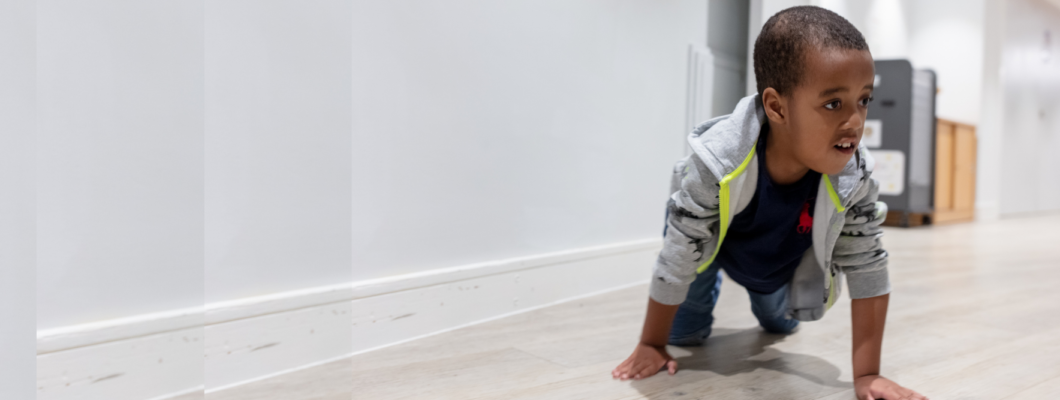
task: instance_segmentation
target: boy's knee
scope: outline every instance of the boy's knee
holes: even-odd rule
[[[794,319],[778,319],[780,320],[768,321],[760,321],[760,325],[766,332],[777,334],[789,334],[794,332],[799,325],[799,321]]]
[[[684,335],[679,337],[672,335],[668,338],[668,344],[670,345],[683,347],[696,346],[702,345],[710,334],[712,329],[708,326],[707,328],[692,334]]]
[[[712,320],[712,314],[715,304],[711,301],[714,299],[696,299],[686,298],[686,300],[680,304],[679,312],[691,314],[696,314],[698,317]]]

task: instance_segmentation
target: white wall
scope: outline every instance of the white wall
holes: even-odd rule
[[[222,0],[205,2],[205,301],[209,303],[351,281],[351,37],[351,0],[300,2],[281,0]]]
[[[670,169],[682,152],[684,133],[686,57],[688,43],[705,44],[706,1],[458,1],[407,1],[356,2],[353,14],[353,166],[353,280],[361,280],[472,263],[661,236]]]
[[[1055,154],[1060,142],[1060,42],[1060,7],[1049,4],[1042,0],[1012,0],[1005,3],[1005,39],[1002,54],[1002,73],[1004,108],[1000,211],[1004,214],[1051,211],[1060,210],[1060,159]]]
[[[203,306],[203,48],[202,1],[171,2],[122,0],[79,2],[45,0],[37,2],[37,166],[37,329],[43,329],[165,310]]]
[[[909,53],[907,11],[912,5],[907,5],[907,0],[872,0],[865,18],[863,32],[875,59],[909,58]]]
[[[232,1],[179,3],[112,1],[90,4],[40,2],[38,20],[39,167],[38,330],[166,310],[195,307],[211,302],[350,281],[351,249],[350,68],[350,2],[301,3]]]
[[[454,265],[653,237],[661,231],[670,166],[680,156],[684,138],[686,55],[688,43],[705,44],[706,1],[625,2],[360,2],[297,3],[280,1],[148,2],[112,0],[87,4],[47,1],[39,3],[37,19],[38,85],[38,330],[201,304]]]
[[[976,180],[976,219],[981,220],[994,220],[1000,217],[1001,203],[1002,153],[1004,149],[1004,101],[1002,71],[1002,56],[1005,45],[1005,0],[985,0],[983,25],[984,33],[982,70],[983,74],[980,105],[981,112],[977,129],[978,146]]]
[[[29,399],[34,397],[35,345],[35,287],[34,283],[35,243],[34,127],[35,121],[35,2],[27,0],[0,2],[0,361],[0,399]]]
[[[909,57],[915,68],[933,69],[936,73],[938,86],[941,90],[936,99],[936,113],[939,117],[976,125],[980,123],[984,52],[984,22],[985,0],[938,0],[934,1],[909,1]]]

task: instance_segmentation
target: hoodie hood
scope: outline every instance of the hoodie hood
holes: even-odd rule
[[[719,181],[737,169],[757,142],[762,126],[766,121],[764,109],[757,93],[741,99],[731,114],[713,118],[698,125],[688,136],[688,142],[692,149]],[[844,204],[862,180],[867,179],[874,167],[874,161],[863,144],[859,143],[858,150],[839,174],[828,176]]]

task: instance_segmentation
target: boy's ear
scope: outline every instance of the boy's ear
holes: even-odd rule
[[[787,110],[786,99],[782,96],[773,88],[769,87],[764,90],[762,96],[762,100],[767,118],[773,123],[783,124],[786,122]]]

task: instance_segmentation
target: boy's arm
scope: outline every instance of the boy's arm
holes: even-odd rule
[[[677,364],[665,350],[673,320],[679,306],[684,300],[700,264],[709,258],[713,251],[713,230],[719,218],[717,179],[694,154],[676,163],[671,182],[671,197],[667,205],[667,215],[663,246],[655,265],[650,285],[650,297],[641,337],[631,356],[612,371],[613,378],[623,379],[641,379],[654,375],[665,365],[671,374],[675,373]]]
[[[852,300],[851,312],[852,324],[852,349],[853,375],[855,379],[872,375],[879,375],[880,358],[885,320],[889,296],[889,294],[880,296]]]
[[[857,200],[846,211],[844,226],[834,248],[833,261],[846,275],[852,303],[853,357],[855,379],[867,375],[878,375],[883,331],[886,315],[887,300],[890,288],[887,266],[887,253],[883,248],[880,240],[882,233],[880,226],[886,215],[886,204],[878,201],[878,182],[867,175],[861,190],[855,194]]]
[[[852,336],[852,357],[855,394],[859,400],[894,399],[927,400],[922,395],[879,375],[884,326],[891,288],[887,268],[888,254],[882,247],[880,239],[883,233],[880,224],[884,221],[887,210],[886,204],[878,201],[878,182],[867,175],[857,201],[846,212],[844,225],[833,252],[833,261],[846,275],[851,300]]]
[[[650,285],[650,297],[662,305],[679,305],[684,301],[690,286],[697,274],[697,268],[711,256],[715,250],[714,231],[719,220],[719,190],[718,181],[697,155],[693,154],[675,164],[671,182],[671,195],[667,205],[666,225],[662,248],[655,264]]]
[[[884,377],[879,375],[882,343],[886,313],[889,300],[889,294],[879,296],[852,300],[851,316],[852,320],[852,342],[853,347],[852,354],[855,394],[858,400],[872,400],[876,399],[895,400],[928,400],[928,398],[915,391],[900,385]]]

